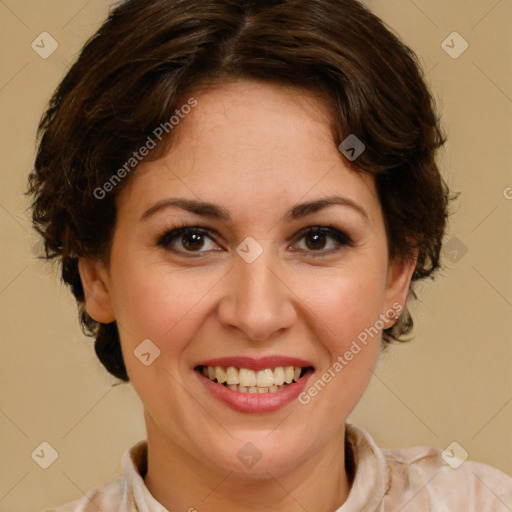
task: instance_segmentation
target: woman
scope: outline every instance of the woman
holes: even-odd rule
[[[413,323],[406,306],[414,282],[433,275],[438,266],[450,195],[435,163],[435,152],[444,142],[432,100],[413,54],[372,14],[356,0],[306,0],[272,1],[131,0],[120,4],[86,46],[56,92],[40,126],[40,145],[30,183],[34,224],[45,240],[47,257],[61,260],[63,277],[77,298],[82,324],[95,339],[96,354],[110,373],[132,383],[143,404],[148,439],[128,449],[123,460],[124,474],[58,511],[258,510],[330,512],[420,510],[505,510],[512,505],[512,481],[504,473],[479,463],[465,462],[455,470],[438,449],[380,450],[366,431],[345,423],[367,386],[382,347],[410,332]]]

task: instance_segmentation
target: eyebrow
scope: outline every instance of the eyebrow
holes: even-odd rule
[[[214,203],[181,198],[166,198],[158,202],[145,211],[141,216],[141,220],[146,219],[157,212],[170,207],[176,207],[194,214],[208,218],[226,221],[231,221],[231,216],[228,210]],[[302,218],[322,210],[328,207],[336,205],[348,207],[355,211],[368,220],[369,216],[365,210],[353,200],[342,196],[331,196],[320,198],[316,200],[299,204],[290,209],[286,214],[284,218],[288,223]]]

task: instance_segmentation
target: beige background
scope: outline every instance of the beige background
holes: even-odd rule
[[[442,170],[450,185],[462,192],[448,235],[447,268],[436,282],[420,286],[420,300],[414,307],[416,323],[415,341],[392,349],[382,360],[367,393],[350,420],[368,429],[382,447],[433,445],[443,448],[453,441],[460,443],[474,460],[483,461],[512,475],[512,276],[511,73],[511,35],[512,3],[508,0],[372,0],[368,3],[419,55],[441,109],[449,140],[441,157]],[[94,357],[92,341],[81,334],[71,293],[59,284],[56,271],[34,259],[34,244],[23,191],[34,156],[34,134],[39,117],[53,90],[83,44],[106,15],[110,4],[105,0],[0,0],[2,74],[0,78],[0,99],[2,110],[0,217],[1,231],[0,315],[2,324],[0,423],[2,446],[0,485],[0,511],[23,512],[46,509],[72,499],[119,474],[121,455],[128,446],[145,436],[139,401],[129,385],[116,386]],[[44,440],[58,450],[58,459],[46,471],[35,463],[30,454]],[[470,44],[464,53],[454,60],[440,47],[443,40],[455,30]],[[31,42],[42,32],[49,32],[60,46],[45,60],[31,48]]]

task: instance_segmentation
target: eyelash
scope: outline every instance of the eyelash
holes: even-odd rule
[[[313,258],[327,256],[339,251],[342,247],[354,247],[353,241],[347,234],[332,226],[328,225],[322,226],[313,226],[301,231],[294,239],[298,242],[307,236],[317,235],[324,235],[333,239],[339,245],[335,248],[327,250],[308,250],[300,249],[299,252],[307,252]],[[167,230],[157,238],[156,245],[182,255],[186,254],[192,257],[199,257],[207,251],[186,251],[176,250],[169,247],[173,241],[177,239],[181,236],[193,234],[201,236],[206,236],[215,242],[213,235],[214,232],[208,228],[198,226],[182,225],[170,230]]]

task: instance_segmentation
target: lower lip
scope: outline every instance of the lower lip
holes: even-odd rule
[[[196,372],[202,383],[211,394],[218,400],[232,409],[239,412],[256,414],[273,412],[281,409],[296,399],[304,388],[307,381],[313,372],[309,370],[304,376],[296,382],[290,384],[280,390],[275,392],[257,393],[246,393],[235,391],[213,381],[196,371]]]

